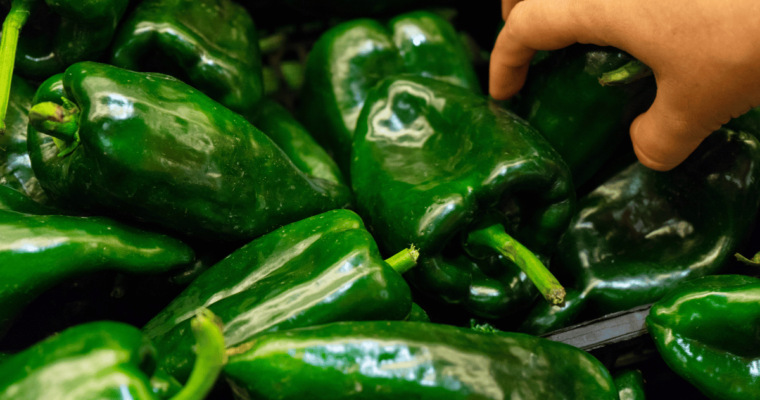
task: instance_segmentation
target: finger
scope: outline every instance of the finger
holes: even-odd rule
[[[502,18],[505,22],[506,21],[511,11],[516,4],[523,0],[502,0]]]
[[[638,116],[631,126],[630,133],[635,153],[642,164],[652,169],[660,171],[666,171],[675,167],[685,160],[714,129],[704,122],[705,115],[694,115],[686,110],[681,110],[680,103],[672,92],[661,87],[653,104],[647,112]]]
[[[523,86],[530,61],[536,50],[553,50],[567,46],[577,42],[607,44],[591,38],[584,19],[575,16],[585,12],[578,4],[584,2],[547,0],[516,1],[498,37],[491,57],[489,77],[489,91],[492,97],[501,100],[511,97]],[[503,5],[512,4],[514,0],[503,0]]]
[[[537,50],[554,50],[566,47],[575,43],[591,43],[601,45],[608,45],[602,38],[608,36],[612,28],[608,28],[608,12],[604,7],[598,6],[596,1],[592,0],[563,1],[557,0],[531,0],[518,2],[514,5],[505,23],[512,39],[527,47]]]
[[[489,92],[494,99],[501,100],[507,99],[518,92],[525,82],[530,61],[535,54],[535,50],[522,46],[509,38],[509,34],[505,26],[501,31],[498,37],[491,55],[489,71]]]

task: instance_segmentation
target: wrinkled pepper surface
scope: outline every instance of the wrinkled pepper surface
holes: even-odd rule
[[[159,74],[138,73],[98,63],[79,63],[68,68],[65,74],[54,76],[42,84],[35,97],[30,115],[28,144],[35,174],[48,195],[61,205],[101,214],[122,214],[160,225],[173,231],[212,241],[246,241],[290,223],[328,210],[348,206],[352,200],[350,188],[335,182],[310,176],[299,170],[274,142],[239,115],[223,107],[202,93],[171,77]]]
[[[194,257],[192,249],[176,239],[130,227],[102,217],[78,217],[58,215],[56,210],[42,206],[25,196],[6,187],[0,187],[0,214],[0,278],[0,335],[6,331],[16,314],[33,299],[56,284],[72,278],[104,270],[115,270],[133,274],[158,274],[191,262]]]
[[[134,71],[167,73],[194,87],[233,111],[243,112],[251,108],[263,95],[263,79],[258,38],[254,22],[246,9],[230,0],[148,0],[140,3],[119,28],[112,49],[111,64]]]
[[[671,369],[698,388],[711,399],[732,400],[760,398],[760,327],[758,323],[760,316],[760,279],[738,275],[709,276],[679,286],[665,297],[653,305],[647,318],[647,327],[661,355]]]
[[[577,45],[564,50],[554,52],[531,69],[517,107],[518,113],[543,135],[569,165],[576,188],[588,180],[605,162],[628,135],[628,126],[635,116],[644,111],[646,102],[651,100],[646,94],[645,90],[654,86],[653,79],[641,79],[631,83],[616,85],[602,85],[599,80],[605,74],[630,64],[634,59],[626,53],[613,48],[603,48],[595,46]],[[621,80],[620,76],[610,79]]]
[[[626,370],[619,373],[614,376],[614,382],[618,390],[618,394],[621,400],[646,400],[646,394],[644,388],[644,380],[641,371],[637,370]]]
[[[145,334],[153,340],[162,356],[160,366],[181,381],[185,379],[193,362],[192,341],[186,326],[198,308],[205,307],[213,311],[224,323],[225,342],[228,347],[240,344],[259,332],[283,330],[345,320],[401,320],[409,316],[412,308],[411,291],[401,275],[394,268],[409,268],[408,263],[388,260],[394,267],[382,259],[373,238],[365,229],[360,217],[349,210],[335,210],[285,226],[246,245],[198,277],[176,299],[144,327]]]
[[[236,390],[256,399],[396,399],[400,398],[417,399],[618,399],[617,391],[609,373],[603,365],[589,354],[571,346],[527,335],[514,333],[477,333],[467,329],[429,323],[372,321],[337,323],[289,331],[264,334],[228,351],[231,357],[223,372]]]
[[[27,139],[28,114],[35,91],[34,87],[22,78],[15,76],[13,78],[6,120],[6,132],[0,136],[0,185],[8,186],[23,193],[43,204],[48,198],[40,186],[33,172],[27,148]]]
[[[323,34],[317,41],[309,54],[303,91],[301,116],[305,126],[336,160],[344,173],[348,174],[351,156],[352,139],[358,118],[369,90],[385,77],[397,74],[406,73],[439,79],[468,88],[479,94],[480,88],[475,73],[465,50],[453,27],[439,16],[426,12],[414,12],[397,16],[385,26],[374,20],[363,19],[346,22],[335,27]]]
[[[104,321],[84,324],[72,327],[0,362],[0,399],[102,399],[151,400],[161,398],[161,388],[153,386],[157,383],[153,378],[157,356],[154,348],[139,329],[123,323]],[[206,310],[193,319],[192,329],[200,362],[195,365],[192,379],[171,399],[196,400],[203,399],[212,387],[224,363],[225,355],[220,329],[214,322],[214,316]]]
[[[579,202],[579,209],[561,240],[552,262],[558,277],[568,290],[566,307],[560,308],[537,304],[521,327],[522,332],[541,334],[583,321],[657,301],[682,282],[721,272],[750,234],[760,202],[760,143],[751,135],[720,129],[710,135],[685,162],[669,172],[656,172],[636,163],[613,177]]]
[[[398,76],[385,79],[370,92],[358,122],[354,140],[351,180],[359,209],[384,250],[394,252],[412,244],[418,246],[426,261],[406,275],[426,295],[445,302],[460,303],[480,294],[472,294],[473,288],[500,284],[504,291],[495,299],[475,299],[471,308],[488,317],[510,313],[530,304],[539,292],[554,304],[561,303],[561,287],[541,263],[545,262],[571,218],[575,199],[569,171],[564,162],[540,134],[516,116],[466,89],[433,79],[409,76]],[[523,283],[502,284],[514,280],[524,282],[529,278],[540,290],[527,289]],[[455,258],[463,252],[483,262],[477,264]],[[503,255],[499,261],[483,259]],[[499,302],[513,304],[506,307],[498,306]],[[486,289],[485,297],[495,293]]]

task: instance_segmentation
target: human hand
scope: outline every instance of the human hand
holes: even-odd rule
[[[524,84],[530,61],[537,50],[554,50],[578,43],[613,46],[626,51],[653,69],[658,88],[656,99],[649,110],[635,119],[630,130],[635,152],[642,164],[656,170],[669,170],[681,163],[709,134],[733,117],[737,117],[760,104],[760,2],[753,0],[718,1],[713,0],[502,0],[502,11],[505,24],[497,39],[491,58],[489,92],[495,99],[506,99],[515,94]]]

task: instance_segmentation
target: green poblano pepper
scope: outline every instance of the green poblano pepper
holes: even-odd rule
[[[264,133],[277,144],[301,171],[312,176],[341,184],[348,184],[335,162],[320,145],[316,142],[305,128],[283,107],[272,100],[264,99],[249,111],[241,114],[250,122]]]
[[[618,394],[609,372],[600,362],[587,353],[571,346],[527,335],[514,333],[478,333],[468,329],[428,323],[375,321],[337,323],[282,332],[263,334],[229,351],[230,359],[223,372],[237,392],[258,399],[400,399],[546,399],[581,399],[618,400]]]
[[[619,373],[614,376],[614,382],[617,388],[620,400],[645,400],[646,396],[644,388],[644,380],[641,371],[637,370],[626,370]]]
[[[287,6],[300,11],[332,18],[337,16],[347,18],[370,15],[390,13],[418,9],[428,6],[440,7],[442,3],[452,4],[452,0],[383,0],[368,2],[357,2],[350,0],[331,0],[316,2],[308,0],[282,0]]]
[[[583,321],[657,301],[682,282],[721,272],[750,234],[760,202],[760,142],[749,134],[719,130],[710,135],[685,162],[669,172],[656,172],[636,163],[613,177],[579,202],[579,209],[561,240],[552,262],[558,277],[567,288],[567,304],[561,308],[537,304],[520,328],[524,333],[541,334]]]
[[[348,174],[351,156],[352,139],[358,118],[369,90],[385,77],[402,73],[407,73],[439,79],[463,86],[479,94],[480,88],[475,73],[465,50],[453,27],[439,16],[426,12],[414,12],[398,16],[391,20],[386,27],[373,20],[365,19],[350,21],[339,25],[324,33],[313,46],[307,62],[303,98],[302,119],[306,127],[336,160],[344,173]]]
[[[414,284],[435,300],[442,303],[459,305],[472,314],[482,318],[497,319],[526,308],[532,305],[539,293],[529,276],[503,255],[480,258],[473,257],[461,250],[453,252],[448,251],[446,255],[440,254],[429,255],[422,258],[418,267],[406,275]],[[540,256],[543,262],[548,263],[548,257]]]
[[[731,119],[725,126],[730,129],[750,133],[756,137],[760,137],[760,107],[758,107],[750,110],[746,113],[736,118]]]
[[[737,400],[760,398],[760,374],[757,369],[760,364],[760,327],[757,322],[760,317],[760,279],[737,275],[723,275],[706,277],[682,284],[653,305],[647,318],[647,327],[661,355],[671,369],[698,388],[713,400]]]
[[[225,324],[223,329],[226,346],[235,346],[262,332],[283,330],[345,320],[401,320],[410,315],[412,307],[411,291],[400,273],[414,265],[406,249],[385,262],[381,257],[373,238],[365,229],[360,217],[349,210],[334,210],[283,227],[249,243],[198,277],[168,306],[145,326],[146,335],[153,340],[162,355],[160,366],[181,381],[188,376],[193,361],[192,344],[187,325],[198,308],[205,307],[213,311]]]
[[[243,118],[187,85],[166,75],[134,72],[98,63],[78,63],[43,83],[36,94],[30,116],[28,143],[34,171],[43,188],[58,204],[95,213],[121,214],[157,224],[176,232],[214,241],[245,241],[262,235],[284,225],[332,209],[347,207],[352,201],[351,189],[338,183],[308,175],[299,169],[273,141]]]
[[[27,197],[9,188],[0,186],[0,246],[0,335],[4,334],[17,313],[25,306],[44,291],[65,280],[103,270],[114,270],[132,274],[156,274],[180,267],[192,261],[194,257],[192,249],[178,240],[162,235],[133,228],[102,217],[78,217],[58,215],[58,211],[38,204]]]
[[[258,38],[253,19],[245,9],[231,0],[147,0],[140,3],[120,27],[112,48],[111,64],[120,67],[136,71],[165,73],[178,78],[194,87],[233,111],[246,112],[263,96],[263,79]]]
[[[652,79],[637,80],[651,70],[622,51],[612,48],[579,45],[555,52],[532,68],[518,103],[518,113],[543,135],[569,165],[576,188],[587,181],[613,154],[616,147],[621,144],[628,134],[628,126],[649,100],[646,89],[655,87]]]
[[[121,323],[104,321],[84,324],[72,327],[17,354],[10,356],[0,363],[0,399],[6,400],[47,399],[93,399],[148,400],[163,398],[160,374],[155,375],[156,355],[154,347],[137,328]],[[195,364],[192,376],[188,383],[173,396],[172,400],[201,400],[208,394],[225,362],[223,338],[211,312],[205,310],[198,313],[193,320],[192,329],[199,361]]]
[[[117,25],[124,13],[128,4],[128,0],[91,0],[87,1],[67,0],[12,0],[10,9],[3,24],[2,37],[2,46],[0,50],[0,135],[5,131],[5,118],[13,71],[27,78],[42,80],[62,71],[68,66],[77,62],[96,59],[109,45]]]
[[[35,91],[34,87],[18,76],[13,77],[6,122],[6,132],[0,136],[0,185],[7,186],[24,193],[36,201],[42,203],[46,203],[47,197],[40,185],[33,172],[27,148],[27,139],[28,114]]]
[[[533,251],[545,262],[571,218],[575,199],[569,171],[561,158],[540,135],[525,122],[467,89],[438,80],[411,76],[396,76],[384,80],[370,92],[358,121],[354,138],[351,178],[359,209],[381,245],[389,252],[397,251],[413,243],[419,247],[421,254],[435,261],[425,262],[406,275],[425,294],[445,302],[454,303],[465,301],[474,281],[515,279],[519,281],[531,280],[540,290],[526,289],[521,283],[498,295],[515,298],[510,307],[492,307],[487,298],[470,309],[480,308],[485,316],[504,315],[529,305],[539,292],[555,305],[563,302],[564,291]],[[445,259],[463,251],[477,260],[502,255],[502,259],[478,264]]]

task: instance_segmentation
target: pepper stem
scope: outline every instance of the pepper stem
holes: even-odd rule
[[[603,86],[612,85],[622,85],[629,84],[635,81],[653,74],[652,69],[647,66],[642,62],[638,60],[634,60],[615,70],[604,73],[599,79],[599,83]]]
[[[495,224],[484,228],[474,230],[469,233],[466,244],[490,248],[512,261],[527,275],[545,298],[553,305],[560,305],[564,304],[565,291],[558,281],[535,255],[516,240],[506,233],[502,225]]]
[[[419,252],[412,244],[411,247],[403,250],[391,257],[385,260],[392,268],[401,274],[405,273],[407,271],[413,267],[416,266],[416,262],[419,256]]]
[[[191,326],[196,342],[195,350],[197,355],[192,372],[184,388],[170,400],[203,400],[212,388],[227,359],[222,331],[216,316],[209,310],[204,308],[200,310],[191,322]]]
[[[760,253],[755,254],[752,258],[753,259],[749,259],[745,257],[739,253],[736,253],[735,256],[737,260],[747,265],[754,266],[756,267],[760,266]]]
[[[12,0],[11,8],[2,26],[2,36],[0,40],[0,135],[5,133],[6,125],[5,121],[9,100],[11,85],[19,34],[21,29],[25,24],[29,16],[32,5],[37,0]]]

